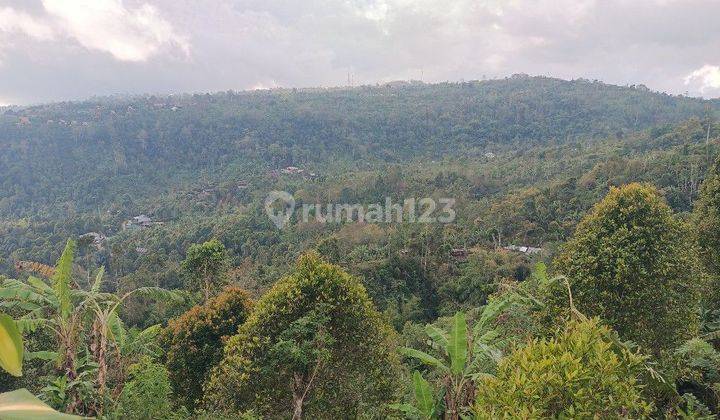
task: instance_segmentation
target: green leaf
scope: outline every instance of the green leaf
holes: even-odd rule
[[[511,298],[503,298],[501,299],[491,300],[488,304],[484,306],[482,311],[475,324],[473,330],[473,337],[476,337],[484,333],[492,321],[496,319],[503,310],[512,303]]]
[[[28,284],[45,294],[52,294],[53,290],[45,281],[39,278],[33,276],[29,276],[27,280]]]
[[[417,407],[423,419],[430,419],[434,417],[434,397],[429,383],[422,376],[419,371],[414,371],[413,375],[414,395]]]
[[[105,270],[103,265],[98,271],[96,275],[96,279],[91,287],[91,293],[95,294],[99,292],[101,287],[104,274]]]
[[[450,369],[442,362],[438,359],[424,352],[415,349],[404,347],[400,347],[399,350],[401,354],[414,358],[427,365],[441,369],[445,372],[449,372]]]
[[[29,392],[25,388],[0,394],[0,418],[4,420],[65,420],[80,419],[80,417],[57,412]]]
[[[70,285],[72,273],[72,267],[75,244],[74,240],[68,240],[65,248],[56,266],[56,272],[53,278],[53,287],[59,306],[59,312],[63,321],[67,320],[71,311]]]
[[[431,339],[440,345],[443,349],[447,349],[448,344],[448,340],[446,334],[441,330],[432,324],[428,324],[425,328],[428,335]]]
[[[113,311],[108,317],[109,337],[118,344],[121,349],[124,346],[127,333],[126,329],[124,324],[120,318],[117,314],[117,311]]]
[[[36,360],[53,361],[59,359],[59,353],[51,351],[37,351],[33,352],[25,352],[25,360],[29,361],[38,359]]]
[[[28,317],[24,317],[14,321],[17,327],[21,333],[27,331],[32,332],[36,331],[38,327],[49,324],[51,320],[45,319]]]
[[[411,405],[406,403],[400,404],[390,404],[389,406],[392,410],[396,410],[404,413],[409,417],[416,417],[420,416],[419,410],[415,407]]]
[[[23,346],[22,337],[13,319],[8,315],[0,313],[0,366],[10,374],[17,377],[22,376]]]
[[[457,312],[453,318],[449,341],[447,349],[451,364],[451,370],[453,374],[459,374],[464,371],[467,358],[468,343],[467,338],[467,326],[465,314],[461,312]]]

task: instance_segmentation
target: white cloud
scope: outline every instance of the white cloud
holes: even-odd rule
[[[700,83],[699,89],[702,94],[709,89],[716,89],[720,88],[720,66],[706,65],[700,68],[687,75],[684,80],[686,85]]]
[[[11,33],[22,33],[36,39],[43,40],[50,40],[53,36],[54,32],[51,26],[46,22],[44,22],[26,13],[17,11],[9,7],[0,8],[0,32]]]
[[[121,0],[43,0],[44,9],[54,18],[57,28],[66,35],[74,39],[86,48],[108,52],[120,61],[144,61],[156,54],[164,47],[177,47],[187,56],[189,52],[189,44],[186,38],[176,33],[171,24],[161,16],[154,6],[145,4],[133,9],[127,8]]]

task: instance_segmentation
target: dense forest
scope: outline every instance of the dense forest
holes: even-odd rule
[[[81,416],[148,419],[215,418],[715,418],[720,406],[720,101],[661,94],[640,86],[621,87],[588,80],[571,81],[515,75],[506,79],[435,84],[408,82],[350,88],[269,90],[188,95],[100,98],[79,102],[0,108],[0,303],[23,339],[22,376],[0,373],[2,392],[24,388],[57,411]],[[301,220],[296,214],[281,230],[266,215],[264,200],[270,191],[288,191],[298,203],[346,203],[366,205],[415,197],[453,197],[457,217],[451,224]]]

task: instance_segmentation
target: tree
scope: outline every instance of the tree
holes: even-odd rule
[[[386,403],[393,401],[397,389],[396,384],[398,362],[394,347],[395,335],[373,306],[363,286],[339,267],[322,261],[315,253],[300,258],[293,272],[280,280],[259,300],[248,320],[227,343],[223,360],[214,368],[206,387],[206,402],[210,409],[240,412],[252,409],[261,415],[271,417],[357,417],[360,413],[382,416]]]
[[[631,184],[621,188],[615,188],[580,222],[574,235],[554,262],[554,270],[568,277],[576,308],[586,315],[599,317],[618,332],[622,338],[632,340],[654,352],[674,347],[693,335],[698,329],[698,274],[692,238],[684,223],[674,218],[672,212],[652,187],[636,184]],[[568,294],[551,288],[548,298],[549,313],[557,315],[568,310]]]
[[[700,189],[700,193],[694,207],[694,215],[701,261],[705,269],[710,276],[710,284],[707,289],[708,293],[706,299],[710,306],[717,309],[717,304],[720,303],[720,155],[709,171]]]
[[[225,340],[236,334],[240,325],[245,322],[251,310],[251,301],[248,293],[238,287],[228,287],[217,296],[200,305],[194,307],[177,318],[169,321],[168,326],[163,335],[163,342],[166,349],[166,362],[175,394],[182,404],[191,409],[202,396],[202,385],[206,380],[210,369],[222,359]]]
[[[475,410],[477,419],[512,418],[648,418],[652,410],[652,405],[644,401],[641,396],[642,386],[638,381],[644,358],[621,347],[616,347],[607,337],[612,333],[595,319],[582,322],[573,321],[554,338],[534,341],[512,353],[500,362],[495,376],[485,376],[479,382]]]
[[[128,334],[118,315],[122,303],[132,295],[163,298],[176,298],[176,294],[163,289],[152,287],[138,288],[121,295],[101,292],[104,270],[99,270],[89,290],[80,289],[73,278],[74,241],[69,240],[52,274],[51,285],[41,279],[30,276],[25,282],[6,278],[0,288],[0,298],[3,306],[22,314],[15,322],[22,332],[33,331],[39,328],[49,331],[54,339],[53,347],[33,352],[25,352],[26,357],[55,361],[59,378],[47,387],[47,394],[54,394],[56,405],[71,413],[89,413],[102,415],[109,393],[105,392],[109,372],[122,378],[126,361],[143,355],[148,348],[147,340],[156,337],[159,327],[151,327],[128,339]],[[112,359],[115,363],[109,366]]]
[[[224,280],[224,276],[229,266],[228,254],[223,244],[215,238],[202,244],[194,244],[188,249],[186,257],[181,266],[186,273],[193,289],[197,290],[199,285],[199,289],[203,292],[205,301],[209,299],[212,293],[218,289]]]

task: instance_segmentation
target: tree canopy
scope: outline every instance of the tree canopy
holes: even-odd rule
[[[301,257],[292,273],[277,282],[257,303],[250,317],[237,334],[228,341],[223,359],[213,371],[206,388],[208,405],[217,409],[233,409],[242,411],[253,408],[269,416],[290,416],[299,406],[306,417],[355,417],[362,413],[382,413],[395,396],[398,358],[392,349],[394,336],[390,328],[375,309],[361,284],[337,266],[323,262],[316,254],[308,254]]]
[[[567,276],[577,308],[588,316],[597,316],[617,330],[622,338],[634,341],[651,351],[670,348],[691,337],[698,329],[699,293],[701,283],[692,236],[685,223],[675,218],[670,209],[654,188],[639,184],[630,184],[620,188],[613,188],[605,198],[595,206],[579,224],[573,236],[564,246],[554,262],[554,270]],[[550,298],[556,311],[568,307],[566,294],[556,290]]]

